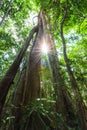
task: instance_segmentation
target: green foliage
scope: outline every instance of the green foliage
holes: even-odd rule
[[[59,122],[62,123],[60,122],[64,123],[65,127],[66,125],[67,130],[71,130],[70,129],[64,121],[61,115],[61,114],[55,112],[55,101],[51,100],[50,101],[50,102],[47,101],[49,100],[45,98],[43,99],[38,99],[35,101],[30,104],[32,105],[27,106],[22,108],[23,113],[23,117],[22,119],[24,123],[25,124],[23,124],[21,129],[26,128],[26,130],[29,128],[30,125],[34,130],[36,125],[37,130],[38,129],[47,130],[51,130],[51,129],[55,130],[58,127],[59,128],[58,124]],[[61,130],[63,127],[64,126],[61,126]],[[33,125],[30,124],[34,123],[33,124]]]
[[[0,27],[0,80],[4,75],[20,50],[21,47],[25,41],[29,33],[29,31],[32,27],[33,26],[37,24],[37,23],[32,24],[34,20],[33,15],[33,13],[36,18],[38,15],[38,11],[43,10],[44,10],[48,18],[48,25],[50,21],[50,30],[53,35],[58,55],[61,68],[61,72],[68,89],[69,91],[73,98],[74,96],[73,91],[71,88],[71,86],[68,74],[67,75],[66,65],[64,60],[62,42],[60,36],[60,24],[64,15],[64,9],[67,9],[67,13],[64,25],[63,27],[64,31],[64,36],[66,40],[67,48],[67,53],[72,70],[79,85],[79,89],[82,96],[87,107],[87,93],[86,95],[87,89],[87,4],[86,0],[71,0],[67,2],[67,0],[55,0],[23,0],[12,0],[11,4],[9,0],[3,0],[3,1],[0,6],[0,22],[6,13],[10,5],[10,7],[9,11]],[[46,57],[42,57],[44,63],[45,64],[40,67],[41,80],[44,84],[43,90],[42,91],[44,96],[31,104],[31,106],[27,106],[22,108],[23,114],[22,120],[24,121],[24,126],[22,126],[21,130],[26,126],[26,130],[28,126],[28,122],[30,124],[34,123],[34,124],[36,128],[35,120],[36,122],[37,118],[39,123],[39,120],[43,127],[43,129],[41,130],[48,130],[52,127],[54,129],[57,127],[55,122],[63,122],[63,119],[59,113],[55,113],[54,108],[55,100],[54,102],[55,95],[54,91],[52,87],[53,86],[52,82],[52,78],[48,61],[47,61]],[[5,124],[8,120],[8,123],[13,117],[9,116],[4,120],[3,121]],[[57,116],[57,120],[55,120],[55,116]],[[77,118],[74,122],[78,122]],[[75,103],[74,99],[73,101],[73,105]],[[32,123],[29,121],[32,120]],[[74,130],[74,128],[71,129]],[[71,128],[66,128],[69,129]]]

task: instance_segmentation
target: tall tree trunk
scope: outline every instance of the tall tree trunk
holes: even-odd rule
[[[40,29],[40,26],[39,28],[38,34],[34,45],[35,46],[33,46],[28,59],[28,64],[26,72],[26,77],[25,88],[23,97],[24,101],[23,100],[24,104],[27,104],[31,102],[37,98],[40,97],[40,77],[39,70],[41,63],[41,55],[40,51],[41,37],[42,33]]]
[[[29,55],[27,61],[26,67],[23,73],[22,74],[21,78],[17,87],[17,91],[14,93],[13,98],[12,105],[13,103],[14,107],[12,110],[12,116],[16,117],[15,118],[15,120],[14,118],[8,127],[8,130],[13,128],[13,130],[20,130],[22,125],[24,126],[23,121],[21,125],[21,120],[23,116],[23,114],[21,108],[23,106],[29,106],[31,102],[40,96],[40,80],[39,69],[41,62],[40,63],[41,59],[40,45],[42,41],[42,26],[40,22],[41,20],[39,21],[38,34],[36,35],[35,42],[34,40],[33,45]],[[28,122],[27,120],[26,122]]]
[[[26,104],[33,101],[35,99],[39,97],[40,97],[40,75],[39,71],[41,64],[41,53],[40,48],[42,41],[42,32],[43,34],[42,29],[42,22],[40,18],[39,17],[38,15],[38,27],[39,25],[38,30],[38,32],[36,40],[33,46],[29,56],[27,69],[26,72],[26,80],[25,84],[24,97],[24,104]]]
[[[73,106],[71,100],[71,98],[68,91],[61,73],[61,69],[59,63],[57,55],[56,50],[52,36],[48,31],[46,23],[46,20],[44,14],[42,16],[43,25],[44,37],[46,41],[47,45],[49,49],[48,56],[52,71],[53,77],[53,85],[57,99],[56,98],[57,106],[57,112],[61,114],[62,114],[63,117],[65,121],[69,119],[73,120],[71,118],[71,117],[73,115],[74,117],[74,115],[75,114],[70,113],[70,109],[73,110]],[[67,129],[66,126],[62,126],[65,127],[62,129],[66,130]],[[71,114],[72,114],[72,115],[69,115]]]
[[[31,40],[34,34],[34,33],[38,31],[38,27],[37,26],[35,27],[31,30],[30,34],[22,48],[16,59],[15,59],[13,63],[3,78],[0,83],[0,118],[1,120],[1,115],[2,111],[6,98],[7,95],[10,87],[13,82],[14,79],[20,64],[24,55],[26,50],[27,50],[27,46],[28,47]]]
[[[66,51],[66,44],[63,32],[63,26],[65,21],[66,15],[66,10],[60,26],[60,31],[63,47],[63,49],[64,57],[67,69],[68,74],[71,82],[72,88],[73,88],[76,101],[77,112],[79,120],[79,124],[82,130],[87,130],[87,120],[86,109],[84,108],[86,108],[84,104],[81,96],[78,88],[78,85],[75,78],[70,66]]]

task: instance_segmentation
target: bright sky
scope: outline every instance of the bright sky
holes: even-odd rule
[[[42,53],[47,54],[48,52],[48,48],[46,44],[47,43],[43,43],[41,47],[41,49]]]

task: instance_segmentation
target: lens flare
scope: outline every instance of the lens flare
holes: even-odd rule
[[[48,52],[48,48],[46,44],[47,43],[43,43],[41,47],[41,49],[42,53],[47,54]]]

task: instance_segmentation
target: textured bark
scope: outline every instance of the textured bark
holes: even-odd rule
[[[30,34],[22,48],[16,59],[15,59],[13,63],[3,78],[0,83],[0,117],[2,112],[2,111],[6,98],[7,95],[10,87],[13,82],[14,79],[20,64],[24,55],[26,50],[27,50],[27,46],[28,47],[30,42],[32,38],[34,33],[37,32],[38,28],[39,27],[35,27],[31,30]]]
[[[61,31],[61,36],[63,47],[64,59],[66,64],[67,70],[70,80],[72,87],[73,88],[76,101],[77,112],[79,120],[79,124],[82,130],[87,130],[87,120],[86,109],[85,104],[84,104],[80,93],[78,87],[78,85],[75,78],[70,66],[66,51],[66,44],[63,32],[63,26],[66,16],[66,10],[65,13],[61,23],[60,30],[61,30],[60,33]]]

